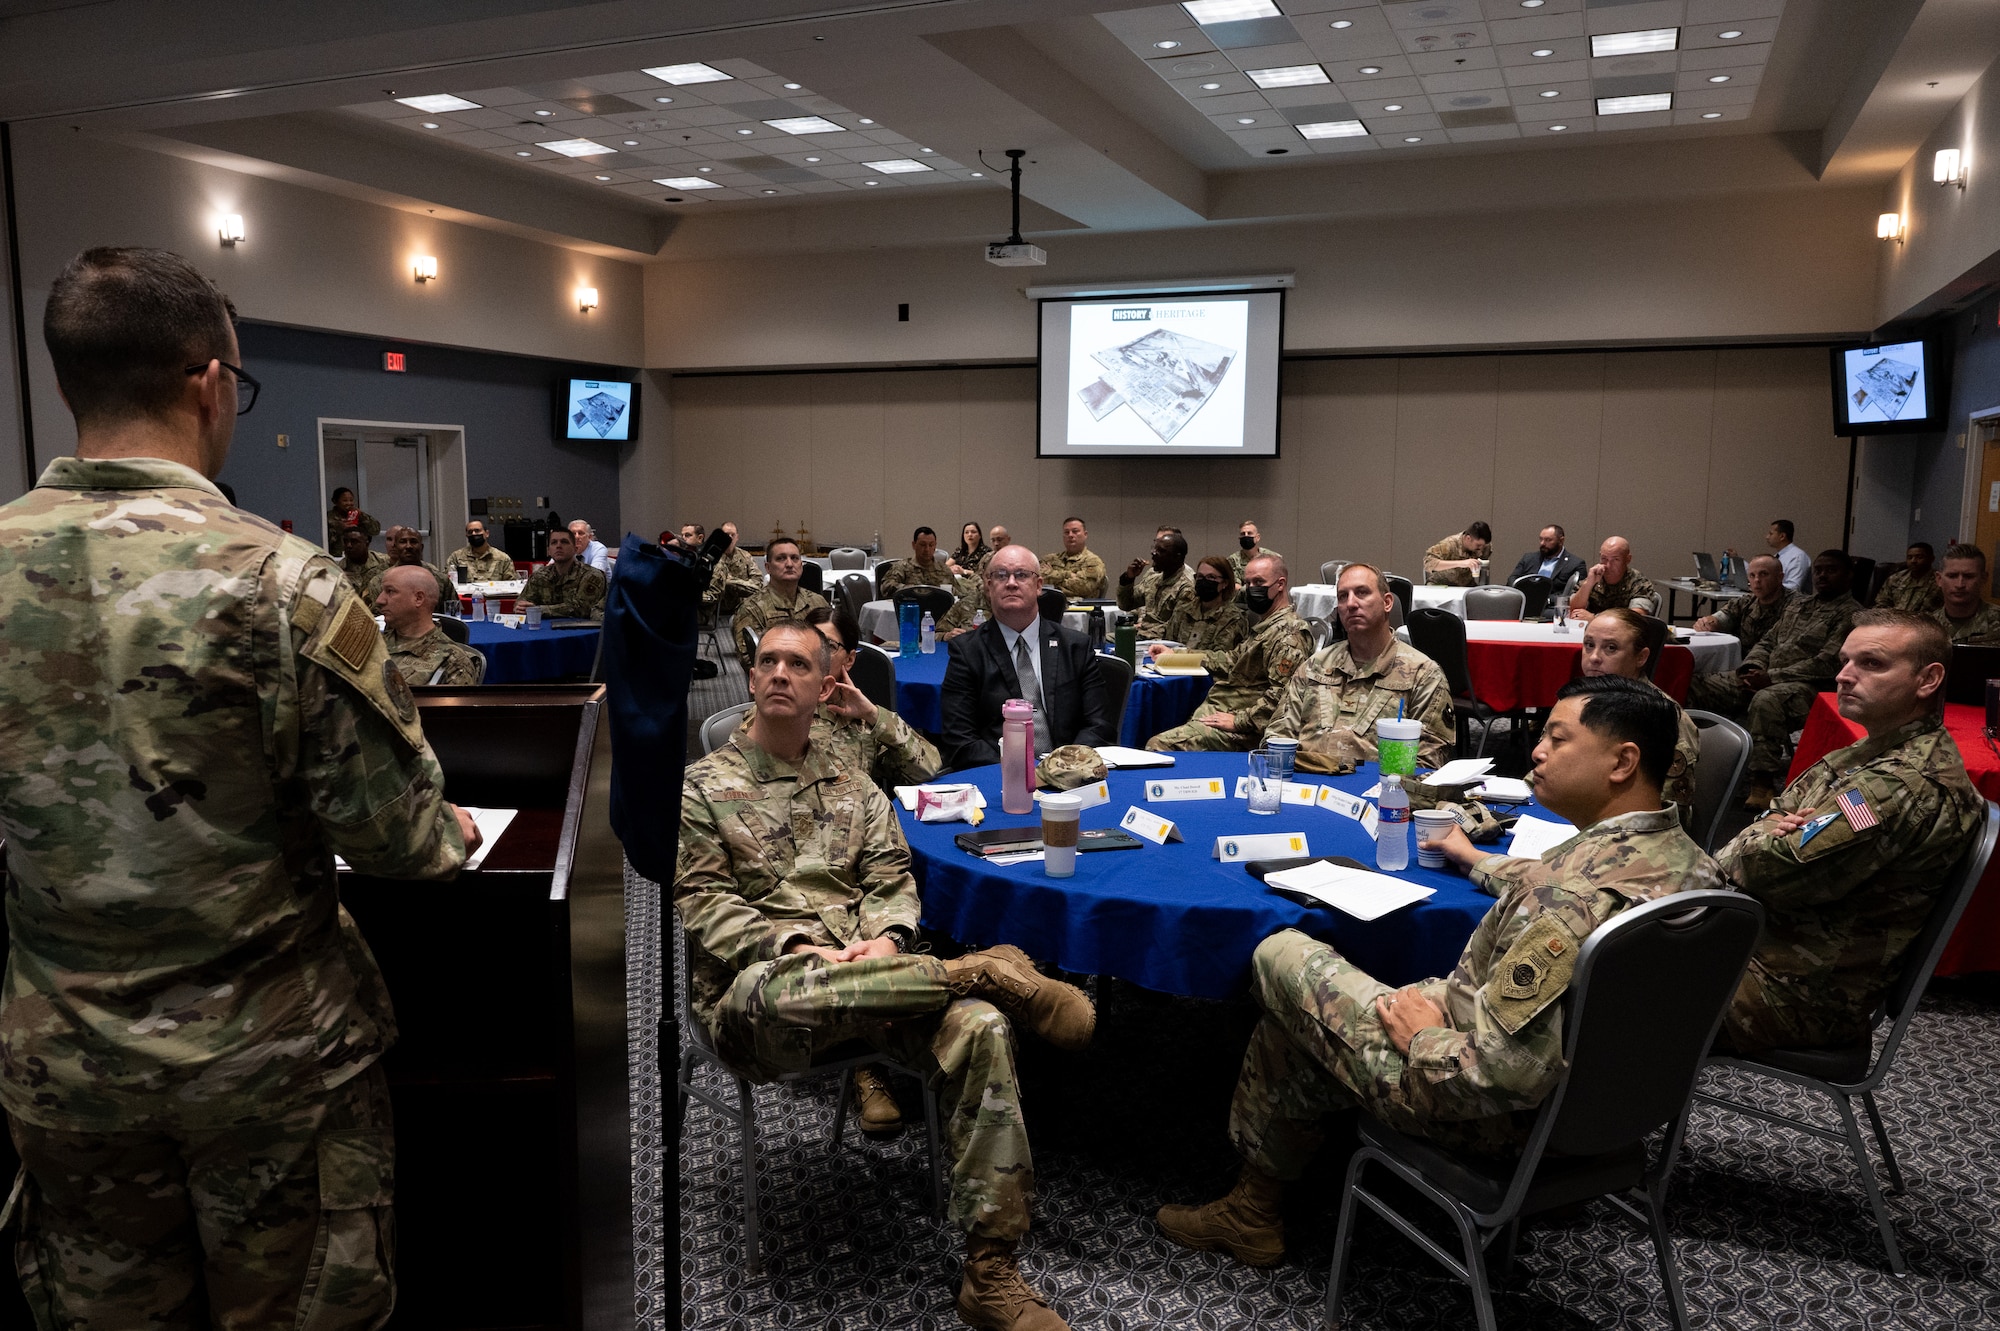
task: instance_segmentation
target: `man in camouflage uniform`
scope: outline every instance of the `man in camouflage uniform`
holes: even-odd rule
[[[743,601],[761,591],[765,584],[764,576],[753,559],[737,545],[737,528],[734,522],[725,522],[720,529],[729,537],[730,545],[718,559],[710,584],[703,597],[704,604],[716,607],[719,613],[725,615],[733,614]],[[699,535],[690,545],[699,549]]]
[[[951,589],[954,585],[954,577],[946,561],[936,555],[937,537],[930,527],[918,527],[913,535],[912,545],[913,555],[910,559],[896,561],[882,568],[877,575],[880,598],[892,600],[897,590],[907,587],[936,587]]]
[[[547,549],[551,560],[534,570],[516,599],[519,606],[538,605],[552,618],[602,620],[607,586],[606,575],[579,560],[574,537],[567,529],[549,531]]]
[[[1781,620],[1786,609],[1799,595],[1784,586],[1781,566],[1774,556],[1760,554],[1749,561],[1747,573],[1750,594],[1724,603],[1716,613],[1696,619],[1692,626],[1696,631],[1734,634],[1739,640],[1741,651],[1747,656]]]
[[[1204,654],[1203,665],[1214,679],[1209,693],[1188,723],[1152,736],[1145,747],[1155,751],[1247,751],[1259,745],[1287,684],[1312,651],[1311,632],[1290,603],[1288,567],[1281,557],[1263,554],[1252,561],[1246,573],[1246,590],[1257,609],[1258,621],[1247,639],[1231,650]]]
[[[1658,688],[1645,674],[1650,655],[1645,636],[1645,620],[1632,611],[1614,608],[1594,618],[1585,627],[1580,657],[1580,672],[1583,677],[1618,676]],[[1662,786],[1662,798],[1677,808],[1683,827],[1691,826],[1694,812],[1695,768],[1700,756],[1699,728],[1675,702],[1678,723],[1674,758]]]
[[[1938,584],[1934,547],[1928,542],[1914,542],[1907,548],[1905,565],[1885,579],[1878,590],[1874,602],[1875,607],[1906,610],[1918,614],[1933,614],[1943,605],[1943,594]]]
[[[1185,606],[1167,622],[1161,635],[1165,640],[1181,644],[1184,650],[1216,655],[1234,648],[1248,636],[1250,625],[1244,608],[1237,598],[1236,580],[1228,558],[1212,556],[1199,561],[1194,574],[1195,599],[1192,605]]]
[[[342,559],[339,568],[356,594],[365,595],[368,589],[375,586],[383,570],[389,567],[388,557],[370,549],[365,532],[357,526],[343,529]]]
[[[1389,621],[1390,596],[1384,575],[1370,564],[1354,562],[1342,569],[1337,582],[1337,611],[1346,636],[1317,653],[1299,667],[1283,690],[1265,735],[1299,740],[1298,766],[1304,771],[1341,772],[1377,757],[1375,723],[1382,718],[1419,720],[1424,728],[1417,755],[1420,766],[1434,768],[1449,760],[1456,746],[1456,727],[1449,686],[1439,665],[1396,637]]]
[[[1987,566],[1985,553],[1977,546],[1956,543],[1948,548],[1938,579],[1942,600],[1935,612],[1935,618],[1945,629],[1951,642],[1978,645],[2000,645],[2000,606],[1986,601],[1983,596],[1987,585]]]
[[[1108,572],[1101,558],[1087,548],[1088,533],[1083,518],[1072,516],[1065,520],[1062,527],[1063,550],[1041,557],[1041,572],[1045,585],[1057,588],[1074,599],[1103,599],[1107,594]]]
[[[1646,614],[1657,613],[1660,599],[1654,585],[1631,565],[1631,546],[1625,538],[1613,536],[1600,543],[1599,563],[1591,565],[1569,601],[1570,618],[1588,620],[1607,608],[1627,608]]]
[[[1116,602],[1121,610],[1138,612],[1136,631],[1139,638],[1160,638],[1175,616],[1189,613],[1198,602],[1192,572],[1186,565],[1187,541],[1177,528],[1161,528],[1154,538],[1149,569],[1142,560],[1136,560],[1120,575]]]
[[[1400,1132],[1428,1138],[1450,1149],[1503,1157],[1519,1152],[1537,1109],[1565,1072],[1562,1002],[1583,940],[1629,907],[1679,891],[1726,888],[1720,872],[1662,805],[1659,788],[1671,758],[1676,725],[1664,695],[1623,679],[1594,677],[1565,685],[1534,754],[1540,800],[1583,830],[1536,861],[1487,854],[1456,829],[1438,846],[1454,864],[1500,898],[1481,920],[1452,974],[1396,989],[1361,970],[1328,945],[1289,929],[1264,940],[1252,958],[1252,989],[1264,1011],[1247,1050],[1230,1113],[1230,1137],[1245,1164],[1234,1191],[1203,1207],[1162,1207],[1157,1220],[1166,1237],[1192,1249],[1227,1252],[1252,1265],[1274,1265],[1285,1250],[1280,1206],[1284,1184],[1300,1177],[1322,1142],[1324,1114],[1355,1107]]]
[[[860,631],[847,613],[824,608],[809,611],[803,620],[817,629],[830,645],[832,690],[814,713],[811,741],[817,751],[832,754],[842,766],[866,773],[884,793],[893,796],[896,785],[919,785],[936,777],[943,764],[935,746],[891,709],[877,706],[853,682],[850,674],[860,641]],[[746,715],[742,726],[747,729],[755,712]]]
[[[379,592],[382,572],[391,567],[405,566],[419,568],[431,576],[437,588],[437,605],[448,606],[456,603],[456,590],[441,570],[423,560],[424,538],[421,532],[407,526],[395,525],[387,529],[385,540],[389,553],[388,563],[362,591],[363,600],[371,605]]]
[[[384,618],[383,638],[392,664],[408,685],[472,686],[481,682],[484,672],[483,658],[472,648],[455,643],[436,625],[433,615],[435,589],[421,569],[398,567],[387,570],[381,581],[374,608]]]
[[[395,1038],[394,1017],[372,954],[338,900],[333,855],[372,875],[437,878],[455,873],[478,833],[442,796],[443,778],[369,614],[327,553],[228,503],[209,479],[223,468],[238,410],[238,348],[226,299],[182,258],[159,250],[94,249],[77,257],[52,284],[44,328],[58,383],[77,421],[77,455],[52,461],[34,490],[0,510],[0,831],[8,843],[10,952],[0,1010],[0,1095],[24,1169],[8,1206],[22,1291],[39,1327],[379,1326],[393,1304],[392,1136],[381,1056]]]
[[[760,643],[750,680],[756,720],[687,771],[673,900],[687,934],[693,1010],[732,1069],[758,1083],[805,1070],[825,1049],[861,1039],[928,1073],[939,1094],[952,1166],[951,1220],[969,1234],[958,1311],[967,1324],[996,1331],[1064,1331],[1066,1324],[1020,1278],[1014,1249],[1028,1226],[1034,1175],[1015,1073],[1012,1028],[1016,1023],[1066,1049],[1082,1050],[1094,1030],[1095,1014],[1081,992],[1043,977],[1017,948],[996,948],[948,961],[913,953],[920,907],[903,836],[888,799],[858,770],[844,767],[810,740],[815,707],[831,695],[830,647],[809,624],[775,624]]]
[[[452,551],[444,561],[444,568],[449,576],[458,568],[464,567],[467,582],[513,581],[517,575],[512,559],[505,551],[494,546],[489,539],[486,526],[482,520],[476,518],[467,522],[465,529],[467,544]]]
[[[1430,585],[1469,587],[1478,584],[1482,560],[1489,555],[1491,547],[1491,528],[1485,521],[1474,521],[1460,533],[1440,540],[1427,549],[1423,557],[1423,568],[1426,583]]]
[[[791,621],[804,623],[810,611],[829,609],[825,598],[799,585],[804,563],[799,544],[790,538],[775,538],[766,547],[765,562],[770,582],[739,606],[732,621],[732,632],[746,676],[756,660],[750,633],[761,634],[773,624]]]
[[[1786,789],[1766,816],[1740,834],[1716,856],[1725,874],[1767,908],[1764,932],[1725,1021],[1725,1038],[1741,1053],[1773,1048],[1826,1048],[1866,1040],[1878,1007],[1985,816],[1987,805],[1967,779],[1961,754],[1941,723],[1941,700],[1951,646],[1934,620],[1898,610],[1860,611],[1841,649],[1838,708],[1842,716],[1865,727],[1868,738],[1821,758]]]
[[[1794,598],[1775,627],[1751,651],[1735,673],[1699,675],[1689,685],[1688,704],[1744,721],[1753,739],[1745,804],[1755,809],[1767,808],[1782,778],[1789,735],[1801,727],[1816,694],[1831,688],[1839,668],[1841,646],[1860,607],[1848,591],[1852,566],[1843,551],[1825,550],[1813,563],[1815,595]]]
[[[1278,552],[1261,546],[1261,532],[1254,520],[1245,520],[1239,527],[1239,550],[1229,556],[1232,578],[1238,586],[1244,585],[1248,564],[1255,559],[1265,556],[1282,559]]]

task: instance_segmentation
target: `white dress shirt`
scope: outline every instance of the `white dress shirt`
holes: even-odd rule
[[[605,544],[593,538],[583,549],[578,557],[586,564],[602,572],[609,573],[610,563],[610,556]]]
[[[1026,630],[1017,631],[996,620],[1002,633],[1007,659],[1019,671],[1017,656],[1018,644],[1025,641],[1034,674],[1032,688],[1027,680],[1019,680],[1032,708],[1034,757],[1038,759],[1046,755],[1054,746],[1046,708],[1046,693],[1043,687],[1043,666],[1039,636],[1040,616]]]
[[[1788,589],[1798,591],[1809,591],[1812,560],[1801,547],[1794,543],[1789,543],[1774,553],[1781,565],[1783,585]]]

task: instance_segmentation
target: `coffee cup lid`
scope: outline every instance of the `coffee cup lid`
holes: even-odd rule
[[[1080,811],[1082,796],[1074,793],[1066,792],[1043,792],[1038,799],[1044,812],[1069,812]]]

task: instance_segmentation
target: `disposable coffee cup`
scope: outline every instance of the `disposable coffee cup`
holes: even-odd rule
[[[1409,778],[1415,775],[1418,747],[1422,734],[1421,722],[1414,720],[1393,720],[1384,718],[1376,722],[1378,756],[1380,773],[1384,775],[1394,774]]]
[[[1072,877],[1075,869],[1082,797],[1072,793],[1045,793],[1040,797],[1042,839],[1044,846],[1044,872],[1048,877]]]
[[[1293,778],[1296,753],[1298,748],[1298,741],[1294,738],[1268,737],[1264,746],[1270,751],[1272,772],[1286,780]]]
[[[1424,849],[1424,842],[1442,840],[1459,821],[1449,809],[1414,810],[1411,815],[1418,845],[1418,864],[1425,868],[1444,868],[1447,860],[1441,852]]]

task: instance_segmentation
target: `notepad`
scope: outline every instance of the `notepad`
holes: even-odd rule
[[[1118,746],[1101,746],[1094,750],[1110,769],[1170,767],[1175,764],[1174,755]]]
[[[1368,922],[1408,905],[1426,900],[1436,893],[1433,888],[1367,870],[1355,869],[1322,861],[1268,874],[1264,880],[1267,886],[1328,905],[1356,919]]]
[[[1532,789],[1524,779],[1487,776],[1475,791],[1480,798],[1502,803],[1525,803],[1532,799]]]
[[[516,816],[518,811],[511,809],[486,809],[461,806],[466,814],[472,818],[482,837],[482,844],[468,859],[464,867],[468,870],[478,869]]]
[[[1530,815],[1522,815],[1514,824],[1513,836],[1507,854],[1517,857],[1540,859],[1549,850],[1575,836],[1578,830],[1572,825],[1534,817]]]
[[[1154,672],[1164,676],[1207,676],[1208,672],[1202,664],[1202,654],[1194,652],[1166,652],[1152,662]]]
[[[1454,759],[1422,779],[1427,784],[1434,786],[1449,786],[1470,784],[1485,775],[1493,767],[1493,760],[1485,758]]]

